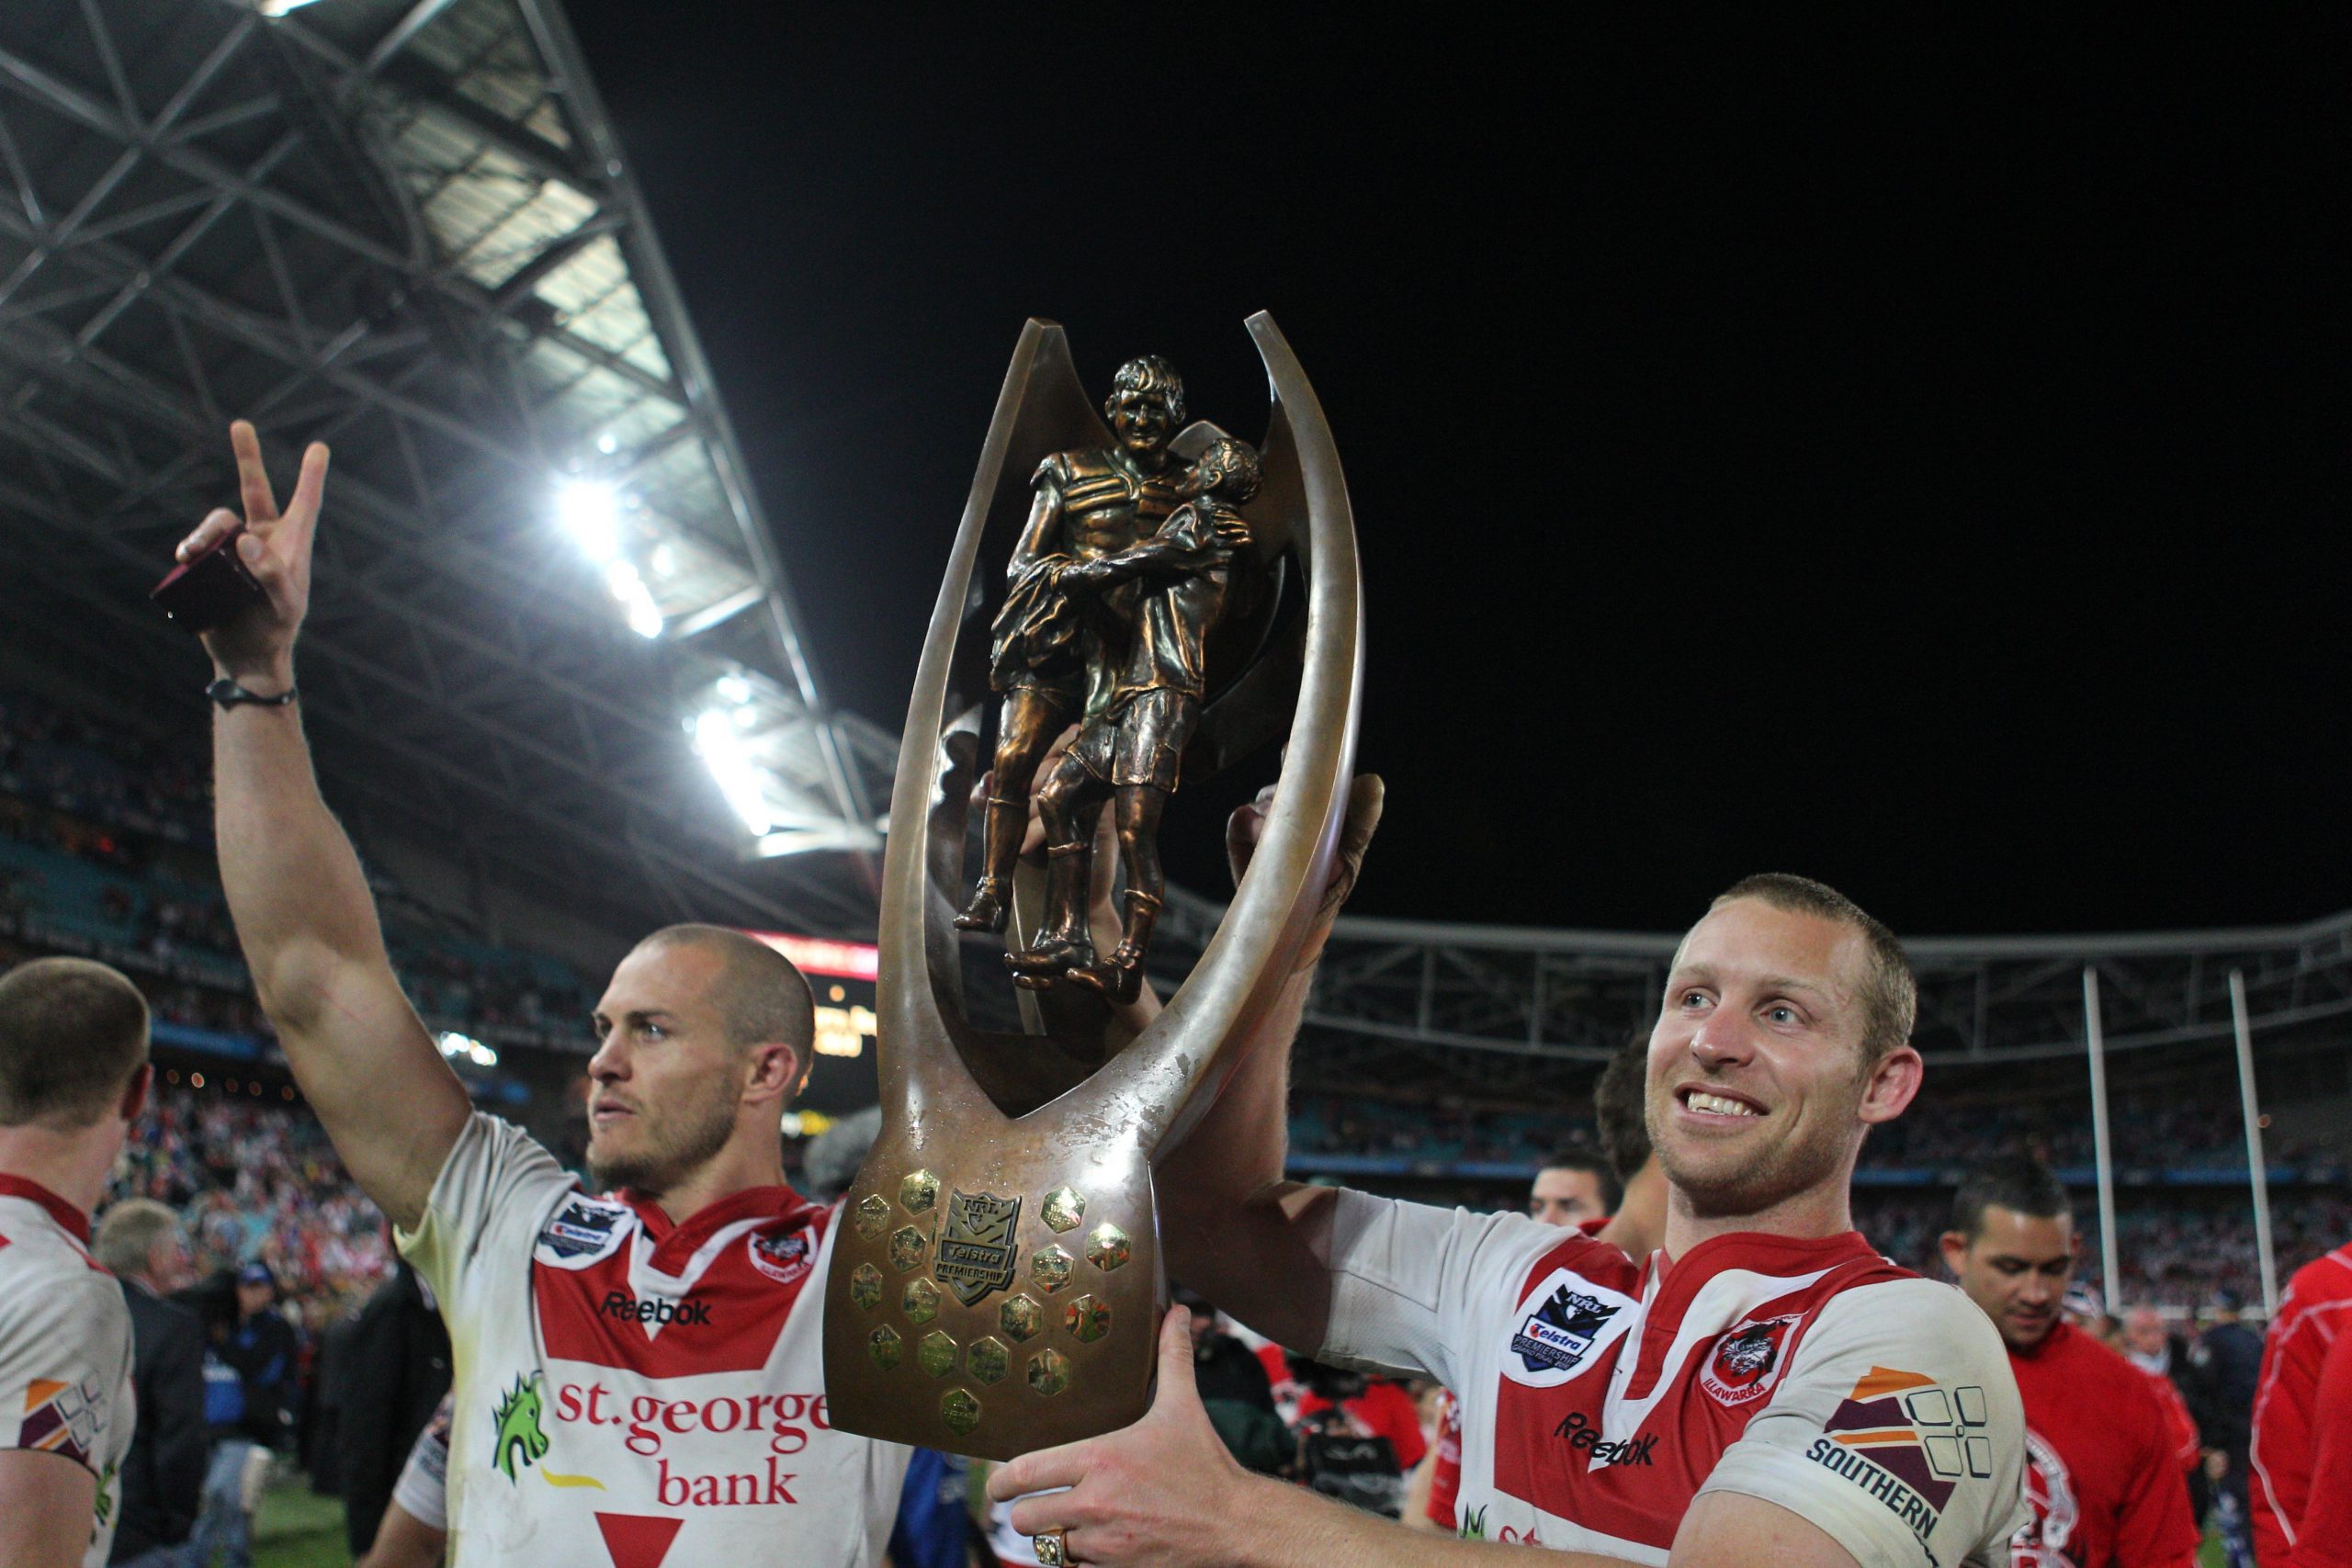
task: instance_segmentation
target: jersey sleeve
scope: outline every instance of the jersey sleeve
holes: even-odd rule
[[[2352,1568],[2352,1332],[2339,1331],[2323,1361],[2312,1402],[2311,1481],[2303,1515],[2295,1524],[2294,1568]]]
[[[1752,1419],[1699,1490],[1756,1496],[1795,1513],[1838,1542],[1860,1563],[1917,1565],[2006,1562],[2007,1538],[2029,1518],[2023,1490],[2025,1432],[2022,1404],[1999,1338],[1990,1321],[1955,1289],[1923,1280],[1907,1279],[1848,1290],[1829,1303],[1808,1329],[1770,1404]]]
[[[1452,1388],[1464,1386],[1456,1357],[1473,1341],[1472,1324],[1479,1309],[1509,1311],[1528,1269],[1538,1258],[1564,1244],[1564,1233],[1518,1214],[1476,1215],[1342,1190],[1336,1207],[1330,1252],[1331,1305],[1321,1360],[1396,1376],[1430,1376]]]
[[[453,1327],[473,1304],[469,1284],[476,1258],[487,1252],[500,1266],[520,1268],[527,1265],[533,1235],[558,1196],[576,1184],[542,1145],[505,1121],[477,1111],[459,1135],[435,1181],[417,1228],[395,1232],[399,1247],[442,1303]]]
[[[452,1398],[446,1395],[434,1416],[419,1434],[393,1485],[390,1500],[423,1524],[435,1530],[447,1532],[447,1476],[449,1433],[452,1417]]]
[[[77,1265],[74,1272],[33,1288],[0,1292],[0,1449],[49,1452],[79,1463],[106,1483],[107,1463],[128,1441],[123,1433],[134,1418],[129,1384],[131,1367],[131,1331],[128,1306],[113,1276]]]

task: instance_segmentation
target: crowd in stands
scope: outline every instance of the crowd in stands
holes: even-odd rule
[[[1400,1161],[1412,1166],[1528,1166],[1557,1148],[1595,1146],[1591,1120],[1514,1108],[1480,1108],[1461,1103],[1385,1101],[1327,1093],[1301,1096],[1292,1124],[1293,1156]],[[2096,1164],[2087,1098],[2041,1098],[2024,1104],[1985,1106],[1937,1103],[1931,1087],[1927,1097],[1896,1122],[1875,1131],[1862,1152],[1863,1184],[1873,1172],[1951,1170],[2007,1152],[2026,1152],[2057,1170],[2081,1169]],[[2113,1100],[2116,1163],[2126,1170],[2175,1169],[2223,1172],[2245,1168],[2244,1130],[2233,1082],[2211,1094],[2118,1090]],[[2296,1168],[2314,1179],[2343,1180],[2346,1165],[2343,1151],[2273,1134],[2264,1144],[2267,1163]]]
[[[207,1276],[259,1260],[269,1268],[283,1298],[280,1310],[298,1329],[317,1329],[372,1292],[392,1267],[390,1237],[381,1214],[351,1181],[313,1115],[277,1098],[244,1098],[180,1081],[176,1072],[158,1077],[150,1102],[109,1184],[107,1202],[140,1196],[164,1202],[180,1213],[196,1272]]]
[[[165,1022],[266,1039],[268,1026],[248,998],[237,944],[211,860],[209,794],[198,758],[191,764],[185,743],[166,747],[94,724],[52,705],[0,691],[0,933],[106,958],[136,974],[172,981],[151,995]],[[399,918],[410,902],[378,875],[379,901],[388,908],[387,942],[412,999],[433,1025],[487,1039],[543,1043],[580,1035],[590,998],[572,968],[550,957],[491,946],[427,917]]]

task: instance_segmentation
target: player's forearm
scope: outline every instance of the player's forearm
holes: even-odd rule
[[[468,1098],[400,989],[357,856],[318,791],[297,710],[245,706],[224,710],[215,719],[216,833],[222,882],[258,996],[272,1020],[295,1076],[358,1183],[396,1223],[413,1224],[469,1111]]]
[[[1182,576],[1197,571],[1210,562],[1210,552],[1186,537],[1159,535],[1091,563],[1108,582],[1117,582],[1152,574]]]
[[[1231,1516],[1230,1562],[1241,1568],[1327,1568],[1333,1563],[1348,1563],[1352,1568],[1495,1568],[1507,1553],[1523,1553],[1523,1547],[1409,1530],[1397,1522],[1331,1501],[1298,1486],[1253,1478],[1253,1492]],[[1623,1560],[1577,1552],[1544,1554],[1544,1568],[1624,1568]]]
[[[261,999],[279,1029],[301,1032],[314,1025],[338,967],[390,968],[373,902],[356,854],[318,790],[298,709],[245,705],[216,712],[214,738],[216,835],[221,879],[237,931]],[[274,691],[293,684],[290,665],[265,676]]]
[[[1294,1349],[1312,1353],[1323,1344],[1329,1314],[1328,1241],[1332,1192],[1285,1182],[1289,1058],[1311,978],[1300,974],[1290,980],[1222,1094],[1182,1145],[1165,1160],[1157,1185],[1170,1272],[1256,1330]]]

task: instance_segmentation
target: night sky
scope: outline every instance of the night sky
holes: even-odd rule
[[[688,6],[573,0],[568,6],[674,265],[779,538],[828,694],[894,729],[998,385],[1024,316],[1064,321],[1091,390],[1136,352],[1173,356],[1196,414],[1258,436],[1266,399],[1242,318],[1271,309],[1313,378],[1335,430],[1356,509],[1371,615],[1362,762],[1390,781],[1390,814],[1354,907],[1374,914],[1518,924],[1669,929],[1743,873],[1786,868],[1829,879],[1905,933],[2207,926],[2303,919],[2352,905],[2352,828],[2346,806],[2346,178],[2352,24],[2312,11],[2296,31],[2244,13],[2200,32],[2138,19],[2131,30],[1889,30],[1869,12],[1603,34],[1471,6],[1381,32],[1343,10]],[[1224,777],[1182,794],[1165,841],[1178,879],[1219,892],[1218,816],[1258,781]]]

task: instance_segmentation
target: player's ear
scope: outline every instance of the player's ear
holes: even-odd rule
[[[134,1072],[126,1087],[118,1107],[119,1115],[125,1122],[135,1122],[145,1109],[152,1085],[153,1069],[152,1063],[143,1063]]]
[[[1962,1232],[1947,1230],[1939,1238],[1939,1248],[1948,1269],[1956,1277],[1962,1274],[1968,1247],[1968,1239]]]
[[[800,1052],[787,1042],[765,1042],[749,1048],[744,1098],[755,1101],[774,1100],[788,1100],[801,1084],[804,1059]]]
[[[1924,1075],[1924,1063],[1917,1050],[1906,1043],[1891,1050],[1870,1069],[1857,1117],[1866,1124],[1876,1125],[1897,1118],[1917,1095]]]

